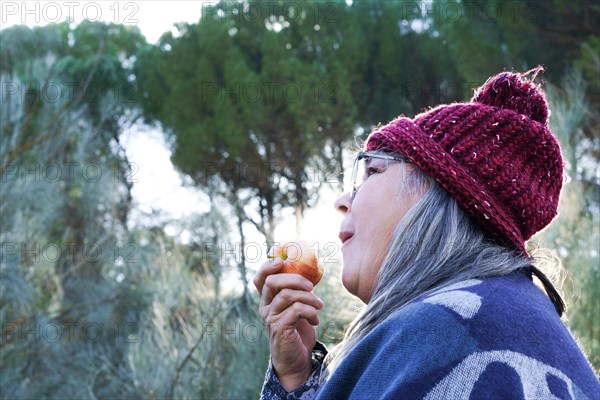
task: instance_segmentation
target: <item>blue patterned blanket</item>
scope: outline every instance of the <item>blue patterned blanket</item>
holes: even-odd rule
[[[600,384],[597,376],[547,297],[533,283],[525,273],[516,273],[509,276],[466,281],[443,288],[406,306],[368,334],[325,382],[319,385],[323,356],[326,350],[318,343],[314,351],[313,373],[307,383],[289,394],[282,388],[270,366],[267,372],[261,398],[266,399],[284,398],[291,399],[489,399],[600,399]]]

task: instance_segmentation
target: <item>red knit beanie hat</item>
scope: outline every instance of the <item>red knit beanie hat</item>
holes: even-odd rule
[[[365,145],[366,151],[381,150],[401,154],[442,185],[473,218],[501,244],[526,254],[525,243],[531,236],[549,224],[556,214],[563,177],[563,163],[558,142],[548,127],[548,104],[541,88],[525,78],[525,74],[504,72],[492,77],[478,89],[470,102],[442,105],[409,119],[401,116],[370,134]]]

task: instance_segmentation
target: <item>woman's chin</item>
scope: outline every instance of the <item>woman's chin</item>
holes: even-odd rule
[[[341,278],[342,284],[347,291],[351,294],[358,297],[358,292],[357,283],[356,281],[351,274],[344,270],[343,266],[342,271]]]

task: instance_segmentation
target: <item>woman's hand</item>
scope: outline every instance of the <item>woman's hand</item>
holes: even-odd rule
[[[323,307],[323,302],[312,292],[313,284],[305,278],[296,274],[276,274],[283,265],[281,258],[275,258],[264,263],[255,275],[253,281],[261,297],[259,312],[265,324],[269,337],[271,360],[276,374],[283,387],[288,391],[293,390],[305,383],[311,373],[312,365],[312,350],[316,342],[316,327],[319,323],[317,311]]]

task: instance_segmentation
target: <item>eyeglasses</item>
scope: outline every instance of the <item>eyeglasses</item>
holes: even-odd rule
[[[360,187],[367,178],[374,173],[385,171],[391,162],[406,162],[405,158],[382,153],[370,152],[359,152],[354,163],[351,178],[352,185],[351,198],[353,201]]]

